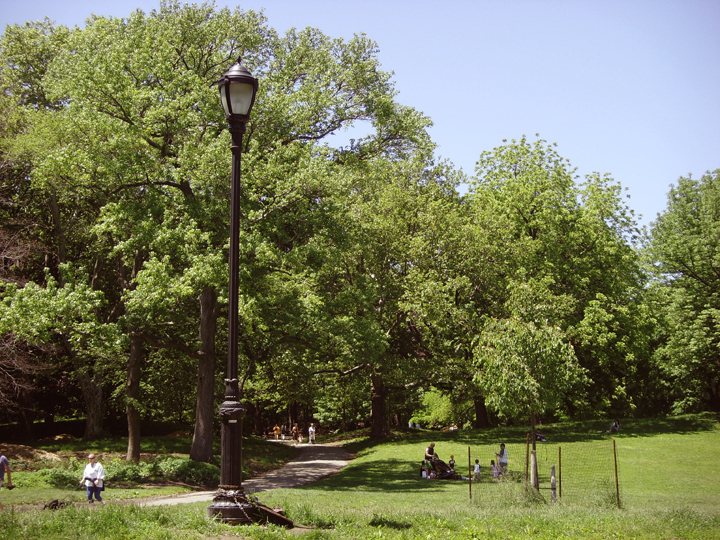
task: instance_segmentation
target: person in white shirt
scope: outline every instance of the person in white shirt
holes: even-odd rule
[[[101,492],[103,488],[105,473],[101,464],[96,461],[95,455],[91,453],[88,456],[88,463],[85,467],[83,473],[83,477],[80,482],[80,485],[84,485],[86,488],[88,503],[93,504],[93,495],[98,502],[104,503],[101,496]]]
[[[315,428],[314,423],[311,423],[309,428],[308,429],[308,437],[310,445],[315,443]]]
[[[474,470],[473,481],[475,481],[479,482],[481,478],[481,473],[479,461],[477,458],[475,461]]]

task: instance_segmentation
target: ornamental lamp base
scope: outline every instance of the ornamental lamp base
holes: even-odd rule
[[[262,504],[255,497],[252,502],[240,487],[239,489],[226,489],[221,487],[217,490],[212,504],[207,507],[207,514],[209,518],[216,519],[231,525],[247,525],[255,523],[262,524],[271,523],[289,528],[295,527],[293,521],[283,515],[283,511],[277,507],[272,509]]]
[[[208,517],[233,525],[238,525],[251,524],[257,521],[254,517],[256,513],[255,507],[247,498],[243,490],[227,490],[219,487],[214,497],[212,504],[207,507],[207,513]]]

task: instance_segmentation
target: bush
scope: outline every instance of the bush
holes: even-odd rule
[[[159,468],[165,478],[172,480],[186,483],[211,487],[215,487],[219,484],[220,470],[217,466],[206,463],[196,462],[188,458],[182,458],[173,456],[157,457],[156,460],[159,464]]]
[[[68,470],[61,468],[52,468],[50,469],[44,469],[37,472],[36,477],[47,484],[53,487],[67,489],[71,489],[79,486],[80,476],[76,471]]]
[[[150,464],[142,462],[138,463],[117,459],[113,459],[111,463],[105,468],[107,480],[117,482],[140,482],[149,478],[156,474],[155,468]]]

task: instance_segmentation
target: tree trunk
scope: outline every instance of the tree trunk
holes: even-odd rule
[[[370,374],[371,384],[371,419],[372,423],[370,436],[372,440],[378,440],[390,435],[389,423],[388,423],[386,406],[387,402],[387,390],[383,381],[382,375],[377,373]]]
[[[539,490],[539,480],[537,466],[536,443],[536,418],[534,413],[531,413],[531,433],[532,445],[530,475],[531,485],[537,490]]]
[[[85,430],[83,437],[83,441],[95,440],[101,438],[104,433],[104,402],[102,386],[102,372],[97,363],[94,370],[84,364],[81,358],[78,357],[68,343],[66,343],[67,349],[73,361],[73,365],[76,372],[83,397],[87,414]]]
[[[718,388],[718,385],[711,382],[708,386],[709,400],[709,410],[716,412],[720,412],[720,392]]]
[[[56,190],[53,187],[50,191],[50,207],[55,227],[54,234],[57,241],[58,257],[58,261],[61,265],[66,262],[66,247],[64,231],[61,220],[60,211],[57,200]],[[59,283],[63,285],[62,274],[58,273],[59,277]]]
[[[92,376],[88,373],[84,372],[80,377],[80,384],[86,408],[87,414],[84,436],[83,441],[95,440],[101,438],[104,433],[104,402],[102,386],[102,375],[96,371]]]
[[[484,396],[475,396],[473,399],[475,411],[475,416],[474,429],[489,428],[490,426],[485,400]]]
[[[215,346],[216,324],[219,311],[216,304],[217,300],[217,295],[214,289],[206,286],[198,298],[200,305],[200,327],[201,355],[198,364],[198,382],[194,431],[190,454],[192,460],[202,462],[211,462],[213,454],[213,422],[215,414],[214,403],[215,370],[216,356]]]
[[[130,352],[127,364],[126,399],[126,408],[128,428],[128,443],[126,459],[129,461],[139,462],[140,458],[140,413],[138,409],[140,394],[140,383],[141,367],[144,353],[143,348],[143,339],[140,333],[131,331]]]

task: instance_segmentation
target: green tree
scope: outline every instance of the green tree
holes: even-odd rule
[[[582,391],[582,385],[587,382],[585,370],[579,364],[566,334],[557,324],[572,304],[572,299],[566,296],[556,296],[550,292],[551,280],[546,278],[541,281],[530,279],[523,283],[512,283],[508,305],[510,318],[489,320],[479,338],[475,353],[478,370],[476,378],[486,394],[488,403],[500,416],[508,418],[523,417],[530,419],[532,446],[535,451],[535,426],[540,415],[547,411],[555,412],[561,408],[569,393]],[[532,483],[538,489],[536,461],[532,464]]]
[[[14,284],[5,285],[2,292],[3,302],[0,306],[0,335],[11,334],[32,344],[45,347],[55,345],[73,360],[74,375],[83,391],[87,407],[87,417],[85,438],[95,438],[102,434],[103,398],[102,394],[103,378],[108,366],[122,349],[123,341],[116,325],[104,323],[98,315],[102,310],[104,299],[102,293],[93,290],[87,284],[87,277],[82,270],[74,270],[68,265],[62,265],[63,283],[61,287],[51,275],[47,276],[45,288],[30,282],[20,289]]]
[[[668,194],[667,208],[651,226],[648,251],[656,273],[656,305],[662,315],[661,324],[664,342],[657,352],[660,365],[667,374],[674,387],[676,412],[704,410],[720,411],[720,295],[720,171],[716,170],[697,179],[691,177],[681,178]]]
[[[588,175],[583,183],[576,185],[574,171],[552,146],[541,140],[531,144],[524,137],[480,155],[469,203],[485,209],[498,221],[512,247],[508,254],[512,259],[506,266],[508,279],[520,283],[527,280],[543,283],[547,280],[549,292],[556,298],[568,298],[570,302],[562,317],[554,323],[567,337],[580,364],[594,384],[588,387],[587,399],[570,395],[563,408],[566,414],[577,415],[633,411],[632,395],[624,389],[641,384],[638,366],[649,363],[649,355],[642,349],[644,342],[634,343],[642,312],[633,307],[642,297],[643,278],[637,253],[630,244],[638,233],[632,213],[621,200],[621,188],[608,177],[596,174]],[[494,319],[509,319],[508,297],[499,296],[506,313],[493,315]],[[613,327],[599,327],[596,323],[614,319]],[[597,347],[600,334],[605,341],[602,348]],[[614,317],[623,318],[626,326],[618,324]]]
[[[347,193],[351,175],[343,171],[385,156],[399,161],[427,142],[425,117],[395,102],[390,75],[379,69],[376,45],[363,35],[349,40],[331,39],[314,29],[293,30],[280,39],[259,14],[166,2],[148,15],[138,10],[125,19],[91,17],[83,30],[75,30],[52,61],[42,82],[57,107],[31,113],[24,135],[13,139],[13,152],[30,162],[33,187],[56,196],[58,224],[69,224],[79,240],[65,250],[65,259],[86,265],[89,284],[105,294],[104,319],[122,327],[127,359],[125,369],[115,366],[114,382],[124,370],[125,404],[129,429],[128,458],[139,456],[139,419],[144,410],[140,377],[148,356],[161,349],[172,349],[197,359],[200,372],[192,457],[207,460],[211,454],[215,348],[226,339],[216,322],[226,304],[229,141],[216,93],[210,86],[241,53],[245,64],[263,81],[244,143],[244,181],[241,276],[241,360],[245,381],[272,373],[276,381],[321,358],[330,327],[343,332],[343,324],[324,314],[325,296],[317,275],[342,232],[335,215],[345,208],[337,193]],[[371,133],[346,148],[334,148],[326,142],[330,135],[356,122],[368,122]]]

